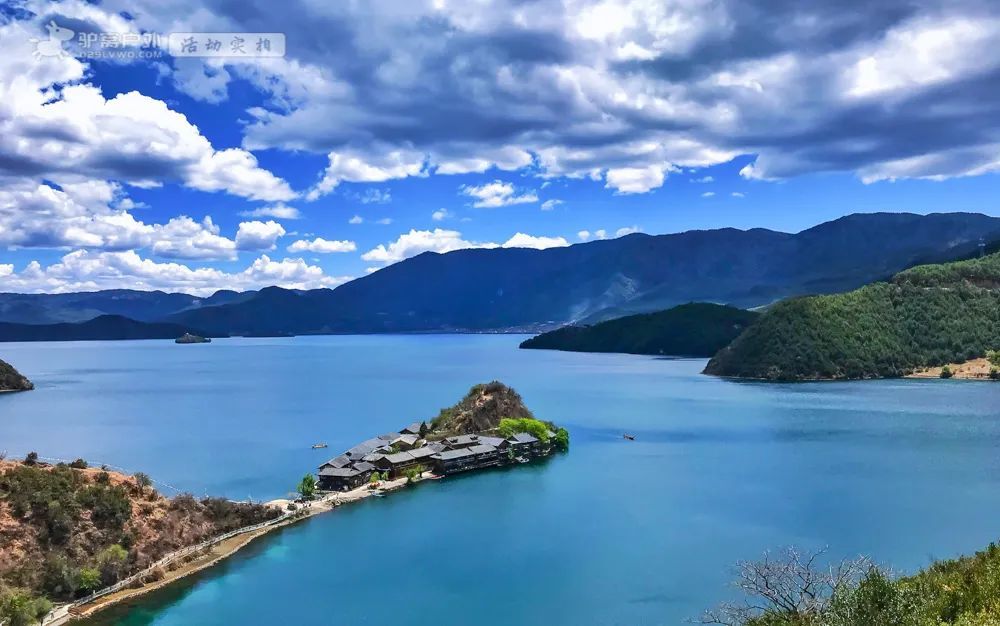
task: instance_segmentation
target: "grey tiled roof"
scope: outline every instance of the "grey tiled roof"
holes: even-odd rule
[[[479,436],[479,444],[489,445],[494,447],[498,447],[506,440],[499,437],[487,436]]]
[[[462,448],[464,449],[451,450],[447,450],[436,453],[432,458],[440,460],[449,460],[476,455],[468,448]]]
[[[398,452],[400,453],[386,455],[384,458],[387,461],[392,464],[399,464],[404,463],[415,460],[413,455],[408,452]]]
[[[319,475],[321,477],[354,477],[362,472],[352,467],[338,468],[327,467],[320,470]]]
[[[480,436],[473,434],[471,435],[460,435],[446,438],[443,442],[447,445],[457,445],[462,446],[467,445],[471,445],[477,442]]]
[[[468,448],[469,451],[475,454],[488,454],[496,452],[497,450],[494,446],[488,445],[475,445]]]
[[[513,435],[510,439],[511,441],[524,444],[529,443],[533,443],[539,441],[537,438],[530,434],[525,432],[521,432]]]
[[[357,457],[359,458],[364,456],[379,448],[387,445],[386,441],[378,438],[373,438],[364,441],[349,449],[345,454],[353,458]]]
[[[338,468],[345,467],[351,464],[351,459],[346,456],[342,454],[329,460],[319,467],[333,467]]]
[[[435,449],[430,446],[425,446],[408,452],[413,458],[425,458],[431,456],[440,451]]]

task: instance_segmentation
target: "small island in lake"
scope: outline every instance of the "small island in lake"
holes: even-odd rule
[[[28,378],[24,376],[8,363],[0,359],[0,392],[7,392],[26,391],[34,389],[34,385]]]
[[[700,302],[680,305],[664,311],[626,316],[592,325],[564,327],[538,335],[521,343],[521,349],[548,349],[581,352],[642,354],[694,357],[710,357],[727,345],[755,321],[758,313],[729,306]]]
[[[403,477],[417,478],[427,471],[443,476],[467,471],[527,462],[549,456],[555,452],[569,450],[569,434],[564,428],[536,419],[516,391],[497,381],[474,386],[458,404],[441,410],[438,416],[429,421],[414,422],[399,431],[380,435],[362,442],[320,466],[318,473],[318,488],[329,491],[346,491],[374,481]]]
[[[189,333],[185,333],[180,337],[174,340],[176,344],[189,344],[210,343],[212,339],[205,337]]]

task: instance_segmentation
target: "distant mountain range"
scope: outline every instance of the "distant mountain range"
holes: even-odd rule
[[[538,335],[521,343],[520,347],[526,349],[550,349],[566,351],[663,355],[695,357],[711,357],[735,339],[758,317],[758,313],[728,306],[705,303],[689,303],[660,312],[632,315],[586,326],[567,326]]]
[[[180,293],[165,293],[161,291],[117,290],[54,294],[32,294],[0,293],[0,321],[27,324],[46,324],[83,322],[102,315],[117,315],[140,321],[159,321],[170,315],[203,307],[240,302],[255,297],[256,291],[239,292],[222,290],[206,298]]]
[[[157,322],[143,322],[117,315],[102,315],[88,321],[75,323],[37,324],[25,324],[6,322],[0,322],[0,342],[21,341],[74,341],[97,340],[153,339],[175,339],[187,333],[205,336],[202,332],[180,324]]]
[[[698,300],[747,308],[768,304],[790,296],[848,291],[917,264],[963,257],[974,251],[981,239],[1000,239],[1000,219],[970,212],[927,215],[881,213],[852,215],[793,234],[761,229],[722,229],[653,236],[641,234],[547,250],[519,249],[468,249],[443,254],[425,253],[332,289],[293,291],[273,287],[246,293],[220,292],[208,297],[122,290],[60,295],[0,294],[0,320],[27,323],[85,320],[103,314],[123,315],[140,321],[167,321],[214,335],[338,333],[540,331],[571,323],[593,323],[629,314],[651,312]]]

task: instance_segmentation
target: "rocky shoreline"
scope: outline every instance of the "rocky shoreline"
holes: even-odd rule
[[[34,384],[7,362],[0,360],[0,393],[7,392],[28,391],[34,389]]]

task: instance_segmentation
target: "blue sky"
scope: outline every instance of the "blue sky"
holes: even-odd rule
[[[332,286],[427,250],[443,252],[467,246],[562,246],[637,231],[653,234],[724,227],[798,230],[857,211],[971,211],[1000,215],[996,202],[1000,164],[1000,14],[988,2],[910,3],[800,3],[585,1],[485,2],[483,7],[437,1],[317,7],[314,3],[221,2],[148,2],[19,2],[4,13],[0,37],[7,45],[0,72],[0,291],[64,291],[119,287],[209,293],[219,288],[250,289],[272,284],[302,288]],[[80,33],[263,32],[284,33],[287,51],[282,58],[178,58],[163,49],[147,60],[114,57],[124,49],[84,45]]]

